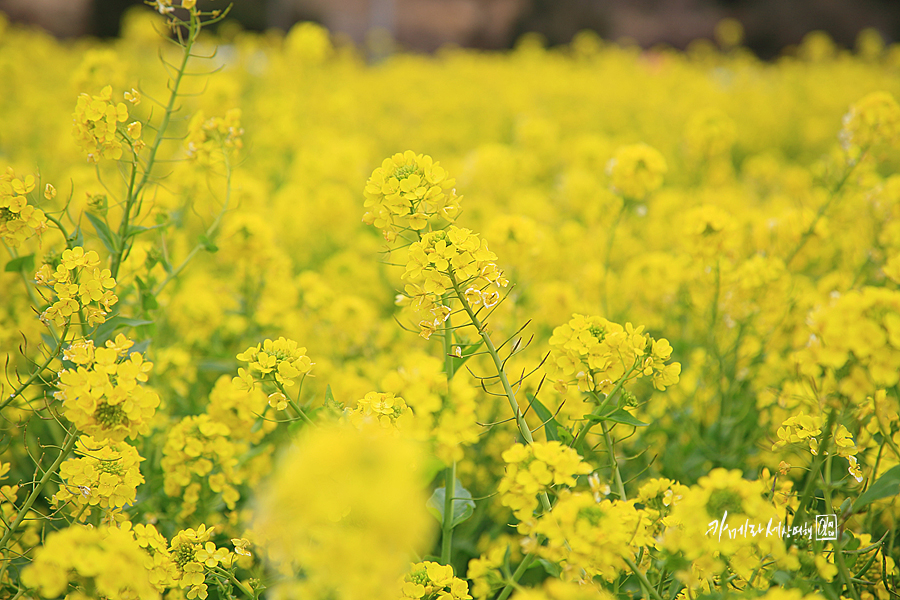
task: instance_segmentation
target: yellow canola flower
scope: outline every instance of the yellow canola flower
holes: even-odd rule
[[[243,147],[243,137],[244,131],[241,125],[241,118],[242,114],[240,109],[229,109],[223,117],[216,117],[206,118],[203,111],[198,111],[191,119],[184,142],[188,158],[206,166],[222,161],[227,153],[239,150]]]
[[[78,98],[74,115],[73,134],[77,143],[87,155],[88,161],[96,163],[102,158],[116,160],[122,158],[122,144],[118,136],[119,131],[118,124],[126,121],[128,117],[127,106],[123,103],[113,103],[112,98],[112,86],[106,85],[97,96],[91,96],[87,94],[81,94]]]
[[[41,321],[45,323],[52,321],[61,327],[67,323],[82,310],[90,327],[104,322],[112,306],[118,302],[118,297],[113,293],[116,283],[109,269],[100,269],[100,258],[96,251],[85,251],[82,246],[64,250],[59,264],[54,270],[49,263],[42,265],[35,275],[35,282],[52,289],[55,300],[40,316]]]
[[[387,241],[393,241],[400,231],[422,231],[433,220],[438,219],[453,222],[460,210],[459,200],[453,188],[455,182],[442,167],[429,156],[415,153],[409,150],[385,159],[380,167],[374,170],[365,187],[365,212],[363,222],[381,229]]]
[[[896,147],[900,142],[900,106],[892,95],[885,91],[878,91],[869,94],[852,105],[844,117],[843,127],[840,133],[840,139],[845,148],[849,151],[853,148],[865,150],[879,146]]]
[[[189,599],[198,598],[205,600],[208,596],[208,590],[205,580],[205,570],[217,567],[220,563],[229,568],[234,559],[234,555],[225,548],[217,548],[210,538],[214,532],[214,528],[207,528],[205,524],[201,524],[198,529],[189,528],[178,532],[173,538],[171,544],[171,554],[179,573],[177,577],[177,585],[188,590],[186,595]]]
[[[403,398],[397,397],[391,392],[373,392],[367,393],[363,399],[357,401],[357,405],[354,409],[347,411],[345,418],[358,429],[368,423],[376,424],[385,429],[400,428],[413,417],[412,411]]]
[[[149,433],[149,423],[161,401],[155,391],[144,385],[152,368],[152,363],[145,361],[140,353],[134,352],[124,359],[117,345],[108,343],[108,347],[93,350],[93,362],[62,371],[59,376],[58,390],[53,396],[62,401],[65,416],[81,431],[99,441],[108,439],[120,441]],[[83,353],[82,360],[88,355]]]
[[[408,573],[402,578],[401,599],[422,600],[470,600],[467,581],[454,576],[452,567],[429,561],[412,564]]]
[[[254,531],[258,544],[283,571],[296,573],[302,568],[304,576],[285,585],[295,597],[332,597],[394,600],[401,594],[399,581],[408,568],[410,556],[429,547],[433,521],[427,510],[422,467],[426,456],[418,445],[400,436],[386,435],[378,428],[366,428],[362,431],[348,425],[334,424],[305,430],[282,461],[267,489],[260,494]]]
[[[611,581],[628,568],[625,558],[631,559],[641,546],[653,546],[655,542],[648,531],[649,519],[630,502],[603,500],[598,504],[590,493],[564,490],[550,512],[531,518],[519,525],[520,532],[530,536],[522,548],[536,553],[541,557],[562,567],[561,579],[565,581],[590,581],[595,575]],[[547,539],[545,544],[538,542],[542,538]]]
[[[235,384],[244,389],[252,390],[255,386],[252,373],[258,373],[260,377],[268,379],[272,377],[279,383],[287,387],[294,386],[296,378],[309,373],[313,365],[306,353],[306,347],[299,347],[296,341],[280,337],[276,340],[266,339],[263,343],[249,348],[244,352],[237,355],[238,360],[249,363],[250,373],[243,368],[239,369],[239,376],[234,380]]]
[[[201,489],[204,484],[214,493],[220,494],[227,507],[232,510],[240,496],[236,486],[242,483],[242,476],[237,469],[239,456],[246,447],[246,443],[232,439],[230,428],[223,423],[215,421],[206,414],[184,417],[167,432],[161,464],[164,472],[164,491],[169,496],[182,498],[182,515],[187,516],[195,510]]]
[[[0,240],[13,248],[17,248],[26,240],[36,234],[42,233],[47,227],[45,215],[43,211],[28,203],[27,196],[35,187],[35,180],[33,175],[28,175],[21,179],[17,177],[12,169],[0,174]]]
[[[711,577],[718,574],[724,566],[723,559],[735,556],[743,557],[744,564],[751,565],[763,560],[775,560],[777,565],[789,569],[797,569],[796,558],[789,554],[781,535],[772,535],[771,530],[778,527],[785,519],[785,507],[775,507],[766,497],[768,491],[764,481],[744,479],[740,471],[719,468],[700,478],[697,484],[681,491],[681,498],[674,502],[670,517],[670,525],[662,535],[662,543],[669,552],[677,552],[690,561],[700,560],[699,566]],[[742,576],[749,577],[752,570],[741,567],[738,571]],[[691,578],[687,572],[679,572],[678,577],[684,580]]]
[[[643,333],[643,326],[635,327],[629,322],[623,327],[602,317],[574,314],[569,322],[555,328],[549,342],[552,349],[544,367],[549,377],[558,382],[557,388],[564,389],[575,381],[581,391],[609,394],[622,378],[652,377],[654,387],[661,391],[678,382],[681,367],[680,363],[665,364],[671,358],[672,348],[666,338],[655,340],[648,334]]]
[[[513,600],[613,600],[614,596],[595,582],[579,581],[565,581],[553,578],[548,578],[541,588],[519,588],[512,597]]]
[[[110,440],[99,441],[87,436],[81,436],[76,444],[75,453],[81,457],[65,460],[60,469],[60,476],[65,483],[53,498],[56,503],[73,500],[76,506],[96,505],[103,509],[119,509],[136,501],[136,487],[145,481],[140,472],[139,465],[144,459],[139,455],[137,449],[124,442],[117,442]]]
[[[148,570],[144,566],[146,555],[129,531],[103,526],[96,528],[73,525],[62,530],[49,533],[45,542],[35,553],[33,561],[22,572],[23,584],[36,589],[43,598],[57,598],[65,593],[69,585],[75,585],[77,590],[86,597],[159,599],[161,593],[151,584]]]
[[[410,306],[417,313],[426,317],[420,321],[421,335],[426,339],[444,323],[451,313],[451,309],[441,303],[441,296],[459,285],[467,300],[476,308],[481,304],[492,306],[499,302],[499,293],[494,290],[485,290],[490,286],[507,287],[508,281],[494,261],[498,258],[488,247],[487,241],[468,229],[451,225],[446,229],[426,233],[409,247],[406,268],[401,277],[405,282],[405,298],[411,298]]]
[[[574,450],[556,441],[538,442],[529,445],[515,444],[502,454],[502,458],[507,464],[506,471],[498,486],[502,504],[509,507],[520,520],[529,519],[538,505],[536,497],[539,493],[548,492],[554,486],[565,486],[574,487],[576,483],[576,476],[590,473],[594,469]]]
[[[668,169],[665,159],[659,151],[644,143],[620,147],[607,165],[607,171],[610,177],[612,189],[617,193],[628,199],[640,200],[661,187],[663,182],[663,178]]]

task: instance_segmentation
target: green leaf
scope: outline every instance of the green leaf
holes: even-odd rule
[[[94,336],[94,341],[98,346],[104,344],[107,340],[112,339],[118,330],[128,328],[152,324],[154,321],[129,318],[117,315],[108,319],[102,324],[98,326]]]
[[[870,485],[868,489],[859,497],[853,505],[852,512],[858,512],[866,506],[880,499],[900,494],[900,464],[893,467],[883,474],[880,478]]]
[[[539,558],[537,561],[551,577],[557,578],[561,575],[561,570],[558,564],[550,562],[545,559]]]
[[[777,570],[772,576],[772,580],[782,586],[785,586],[791,582],[792,578],[790,573],[782,570]]]
[[[287,428],[289,433],[292,435],[296,434],[299,431],[307,424],[302,418],[298,418],[294,419],[289,423]]]
[[[67,247],[72,248],[84,245],[84,238],[83,231],[79,225],[70,235],[67,239]]]
[[[28,255],[20,256],[9,261],[5,267],[5,272],[33,272],[35,269],[35,254],[30,254]]]
[[[44,332],[46,333],[41,333],[41,338],[47,348],[53,349],[57,348],[57,342],[51,334]]]
[[[150,345],[151,341],[150,339],[146,339],[133,345],[129,350],[129,354],[137,352],[137,353],[144,354],[148,349]]]
[[[159,305],[152,291],[152,282],[144,282],[142,278],[138,277],[135,277],[135,282],[139,288],[141,307],[145,312],[157,309]]]
[[[644,427],[649,425],[639,420],[622,408],[618,408],[604,415],[594,415],[592,414],[584,415],[584,418],[588,420],[597,422],[608,421],[639,427]]]
[[[326,384],[325,397],[325,403],[336,403],[331,386],[328,384],[327,386]]]
[[[484,343],[483,339],[476,344],[464,345],[455,344],[455,347],[461,347],[461,356],[452,355],[452,359],[453,371],[454,373],[458,372],[461,368],[473,355],[479,351],[479,350]]]
[[[463,487],[460,481],[456,478],[455,483],[455,490],[452,502],[453,506],[451,524],[451,528],[454,528],[471,517],[474,512],[475,506],[471,493]],[[445,487],[442,486],[436,489],[426,504],[430,513],[443,525],[444,519]]]
[[[101,241],[109,252],[116,255],[118,246],[118,237],[112,232],[104,221],[88,212],[85,213],[85,215],[94,227]]]
[[[218,247],[208,236],[204,235],[199,235],[199,242],[207,252],[214,253],[218,251]]]
[[[552,413],[530,392],[526,394],[530,404],[544,425],[545,434],[548,441],[560,441],[560,436],[558,433],[558,424],[553,417]]]
[[[134,225],[129,225],[127,228],[126,237],[132,237],[150,229],[150,228],[144,226]]]

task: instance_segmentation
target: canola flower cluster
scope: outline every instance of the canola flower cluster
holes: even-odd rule
[[[90,327],[105,322],[106,317],[118,300],[113,291],[117,283],[108,269],[99,268],[100,258],[96,251],[92,250],[85,251],[82,246],[64,250],[55,269],[49,263],[45,263],[35,275],[35,282],[52,289],[52,297],[56,299],[41,315],[41,320],[46,323],[52,322],[61,327],[71,322],[74,315],[82,315]]]
[[[240,150],[243,146],[242,137],[244,132],[240,125],[241,111],[237,109],[231,109],[222,117],[212,117],[207,119],[202,111],[198,111],[192,118],[188,126],[188,132],[184,141],[188,158],[196,161],[202,165],[209,165],[220,161],[230,153]]]
[[[113,103],[112,98],[112,86],[106,85],[96,97],[85,94],[79,95],[73,117],[73,137],[86,154],[89,162],[95,163],[102,159],[119,160],[123,153],[123,139],[137,152],[145,145],[140,140],[142,132],[142,122],[134,121],[121,131],[119,124],[128,120],[128,109],[123,102]]]
[[[587,463],[583,462],[576,451],[557,442],[539,442],[526,446],[516,444],[504,452],[502,456],[508,465],[504,477],[499,483],[498,488],[503,504],[510,507],[518,518],[523,521],[531,517],[538,504],[535,498],[539,493],[548,491],[550,487],[565,485],[573,488],[576,483],[575,476],[589,474],[593,468]]]
[[[430,157],[407,150],[383,161],[382,166],[374,170],[365,187],[365,206],[367,210],[362,218],[364,222],[381,230],[387,242],[394,241],[399,233],[409,231],[419,231],[425,228],[431,219],[440,218],[452,223],[460,210],[460,198],[455,195],[455,179],[449,177],[446,171]]]
[[[27,202],[27,194],[35,189],[35,180],[33,175],[28,175],[21,179],[17,178],[11,168],[0,175],[0,238],[6,244],[13,248],[19,247],[24,241],[32,236],[41,232],[47,227],[44,212]]]
[[[375,66],[313,24],[300,24],[284,36],[204,28],[225,14],[189,0],[157,0],[150,11],[129,14],[121,41],[63,44],[0,21],[0,66],[15,85],[0,100],[0,153],[11,167],[0,175],[0,238],[8,255],[0,272],[1,434],[0,467],[0,598],[258,598],[576,600],[594,598],[821,600],[888,600],[900,584],[895,492],[900,479],[900,104],[900,50],[867,31],[851,53],[815,33],[783,58],[763,63],[741,47],[739,25],[727,21],[717,30],[719,48],[700,40],[684,52],[613,44],[583,32],[565,47],[547,49],[532,35],[504,54],[445,49],[430,58],[395,52]],[[835,539],[814,536],[817,514],[835,517]]]
[[[108,439],[100,442],[88,436],[82,436],[76,444],[75,453],[81,457],[67,460],[60,466],[60,477],[65,481],[54,498],[55,503],[72,502],[73,507],[78,508],[95,505],[101,509],[120,509],[135,502],[137,487],[146,481],[140,471],[140,463],[144,460],[138,453],[137,449],[124,442],[116,442]],[[84,510],[81,517],[86,518],[91,514]]]
[[[76,366],[59,373],[58,391],[53,394],[57,400],[61,401],[65,416],[81,431],[99,440],[111,439],[117,441],[145,435],[150,431],[150,422],[160,403],[160,398],[153,390],[140,384],[147,381],[153,364],[143,360],[142,354],[128,351],[134,343],[121,334],[113,341],[107,341],[105,347],[95,348],[92,340],[84,340],[71,345],[66,351],[66,355]]]
[[[402,594],[401,598],[420,600],[470,600],[472,596],[468,595],[468,585],[465,580],[454,576],[452,567],[429,561],[425,561],[411,565],[409,572],[403,577]]]
[[[620,380],[627,379],[634,373],[635,378],[650,376],[656,389],[661,391],[676,383],[682,366],[678,363],[665,364],[672,354],[672,347],[666,339],[655,340],[643,331],[643,326],[635,328],[630,322],[622,326],[597,316],[586,316],[575,314],[569,322],[554,329],[553,334],[549,341],[551,352],[546,368],[547,374],[557,380],[559,388],[564,391],[570,383],[576,382],[580,391],[609,394]]]

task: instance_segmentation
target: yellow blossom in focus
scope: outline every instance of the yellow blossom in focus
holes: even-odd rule
[[[78,97],[74,117],[73,134],[78,144],[87,154],[88,162],[97,162],[102,158],[116,160],[122,157],[122,145],[118,136],[119,132],[118,124],[126,121],[128,117],[128,112],[124,103],[112,103],[112,86],[105,86],[98,96],[91,96],[83,93]]]

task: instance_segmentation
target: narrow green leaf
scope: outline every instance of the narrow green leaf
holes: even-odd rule
[[[70,248],[84,245],[84,238],[83,231],[80,226],[72,232],[67,240],[68,246]]]
[[[94,342],[98,345],[104,344],[107,340],[112,339],[118,330],[145,325],[152,324],[154,321],[129,318],[117,315],[108,319],[102,324],[98,326],[94,336]]]
[[[146,339],[133,345],[129,350],[129,353],[134,353],[136,352],[142,354],[146,352],[150,345],[151,341],[150,339]]]
[[[880,478],[870,485],[868,489],[858,498],[853,505],[852,512],[858,512],[863,508],[877,500],[888,497],[900,494],[900,464],[893,467],[883,474]]]
[[[583,416],[586,420],[599,422],[604,421],[609,421],[639,427],[644,427],[649,425],[639,420],[622,408],[618,408],[604,415],[597,415],[589,414]]]
[[[46,333],[41,333],[41,338],[47,348],[54,349],[57,347],[57,343],[51,334],[44,332]]]
[[[138,287],[140,294],[141,307],[145,312],[157,309],[159,305],[152,291],[153,282],[144,282],[142,278],[138,277],[135,277],[135,281]]]
[[[561,570],[558,564],[549,561],[545,559],[539,558],[537,561],[551,577],[557,578],[561,575]]]
[[[214,253],[218,251],[218,247],[208,236],[204,235],[199,235],[199,242],[207,252]]]
[[[453,506],[451,524],[451,528],[454,528],[471,517],[474,512],[475,506],[471,493],[462,486],[461,482],[457,479],[455,482],[455,491],[452,502]],[[444,517],[445,487],[442,486],[436,489],[428,501],[426,506],[431,514],[443,525]]]
[[[150,228],[144,226],[134,225],[129,225],[127,229],[126,237],[132,237],[150,229]]]
[[[35,256],[33,253],[28,255],[20,256],[9,261],[5,267],[5,272],[27,272],[32,273],[35,269]]]
[[[530,392],[526,394],[530,404],[535,412],[543,423],[547,441],[560,441],[560,437],[558,431],[558,424],[553,417],[552,413]]]
[[[454,348],[459,347],[461,356],[452,355],[452,361],[454,373],[459,371],[464,364],[476,353],[477,353],[485,341],[482,340],[475,344],[465,345],[454,344]]]
[[[86,211],[85,215],[94,227],[101,241],[109,252],[116,255],[118,246],[118,237],[111,231],[106,223],[96,216]]]

